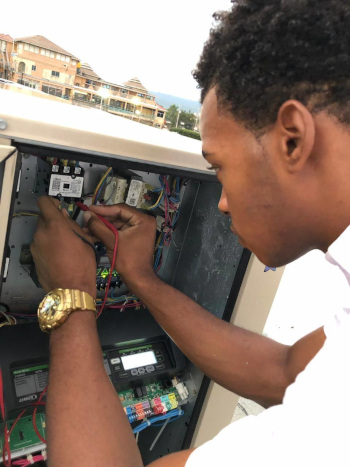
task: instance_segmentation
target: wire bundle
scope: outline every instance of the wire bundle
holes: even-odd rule
[[[114,297],[112,291],[111,297],[107,297],[107,307],[113,309],[119,309],[123,311],[126,308],[140,308],[140,306],[144,306],[142,302],[138,300],[137,296],[131,295],[123,295],[118,297]],[[98,305],[102,304],[102,300],[98,298],[97,303]]]
[[[172,235],[178,220],[180,208],[180,177],[175,177],[171,191],[167,178],[163,176],[160,177],[162,198],[155,208],[160,205],[163,200],[164,207],[164,217],[165,215],[164,225],[157,241],[155,249],[154,268],[157,273],[160,269],[162,262],[163,250],[164,246],[169,246],[172,238]],[[148,209],[154,209],[152,207]]]
[[[42,455],[36,455],[32,456],[32,455],[27,456],[27,458],[18,460],[13,462],[13,465],[16,466],[26,467],[35,463],[35,462],[44,461],[46,460],[46,454],[45,456],[41,454]]]
[[[184,413],[182,409],[178,408],[170,411],[164,414],[159,416],[155,416],[149,419],[144,419],[139,425],[134,428],[133,429],[133,433],[135,434],[140,432],[152,425],[155,426],[161,426],[164,424],[159,422],[165,422],[169,419],[170,419],[168,423],[172,422],[176,420],[184,415]]]
[[[112,172],[112,167],[109,167],[105,173],[102,177],[96,188],[92,198],[92,204],[96,205],[101,194],[103,188],[106,182],[108,177]]]
[[[0,316],[2,316],[5,320],[5,321],[0,323],[0,328],[7,325],[13,325],[17,324],[17,321],[15,317],[11,315],[6,314],[4,311],[0,311]]]

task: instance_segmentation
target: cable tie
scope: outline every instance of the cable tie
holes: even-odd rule
[[[27,459],[30,464],[34,464],[34,460],[32,455],[31,454],[27,456]]]
[[[144,422],[146,422],[148,426],[151,426],[151,422],[147,417],[146,419],[145,417]]]
[[[45,450],[44,449],[41,453],[44,461],[48,460],[47,459],[47,451]]]

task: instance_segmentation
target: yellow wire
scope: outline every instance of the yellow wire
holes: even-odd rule
[[[31,216],[38,217],[39,215],[40,214],[30,213],[21,212],[19,213],[12,214],[14,215],[11,217],[26,216]]]
[[[98,194],[99,189],[106,178],[112,170],[112,167],[109,167],[108,169],[101,179],[96,188],[92,199],[92,204],[94,204],[96,200],[97,192]]]
[[[157,206],[159,203],[163,195],[164,190],[162,188],[162,191],[161,191],[159,196],[156,202],[153,206],[146,208],[149,210]]]

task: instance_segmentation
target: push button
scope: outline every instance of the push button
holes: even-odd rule
[[[149,372],[153,372],[155,369],[153,365],[148,365],[150,366],[146,366],[146,371]]]
[[[120,363],[121,362],[120,358],[112,358],[110,361],[112,365],[116,365]]]
[[[138,374],[138,369],[132,369],[131,372],[132,377],[133,376],[137,376]]]
[[[138,374],[140,375],[144,375],[145,373],[145,369],[141,367],[142,368],[138,368]]]
[[[127,372],[121,372],[118,374],[119,378],[124,378],[129,376],[129,373]]]

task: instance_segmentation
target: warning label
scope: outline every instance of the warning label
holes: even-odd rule
[[[40,394],[46,386],[48,381],[48,364],[26,368],[20,369],[13,371],[13,378],[17,400],[21,404],[25,403],[27,404],[38,399]]]
[[[64,197],[73,197],[80,198],[82,193],[84,177],[76,177],[72,178],[72,176],[68,175],[52,174],[50,179],[49,196],[56,196],[60,195]]]

